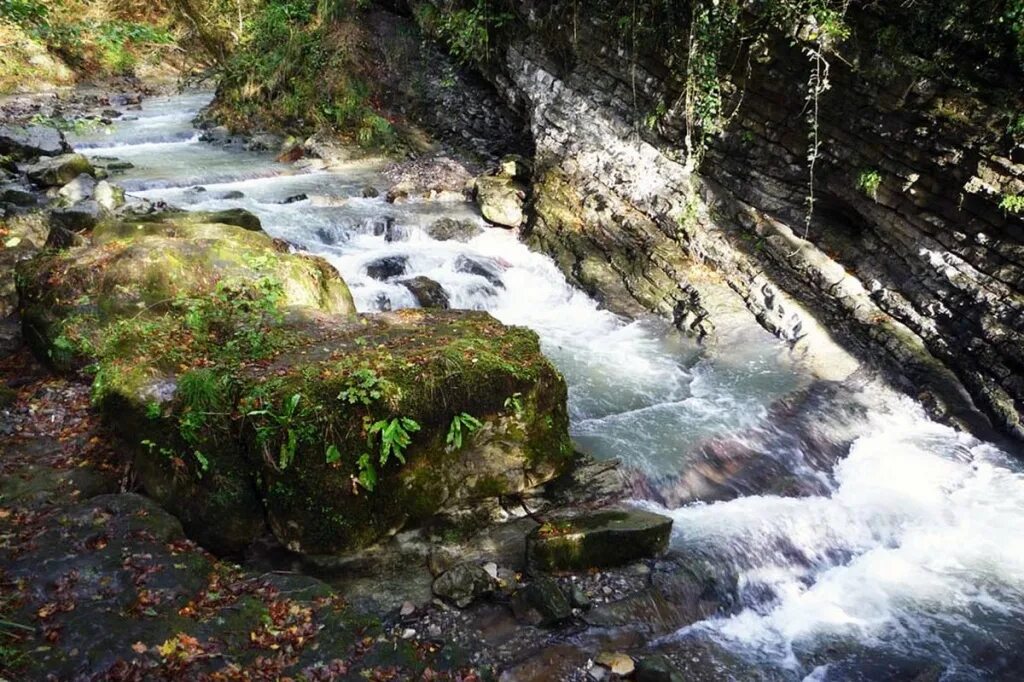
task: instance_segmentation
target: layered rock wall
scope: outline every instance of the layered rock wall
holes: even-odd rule
[[[821,146],[815,172],[814,213],[808,225],[808,56],[785,40],[738,69],[730,84],[729,119],[725,132],[714,138],[697,173],[686,163],[679,69],[655,54],[635,54],[611,22],[581,21],[561,35],[524,14],[529,30],[511,37],[491,79],[527,120],[536,145],[535,210],[528,234],[533,243],[554,256],[572,279],[616,309],[645,308],[671,317],[680,327],[702,335],[714,332],[714,304],[706,293],[714,271],[766,328],[797,345],[809,343],[808,331],[819,322],[850,350],[884,368],[938,412],[986,436],[996,429],[1024,439],[1024,220],[999,206],[1000,199],[1024,191],[1024,152],[1005,132],[1008,121],[977,95],[934,80],[876,76],[879,57],[853,42],[829,60],[831,89],[821,96],[817,123]]]

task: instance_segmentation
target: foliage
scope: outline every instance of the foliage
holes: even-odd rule
[[[1005,195],[1001,198],[1000,207],[1005,213],[1016,215],[1024,214],[1024,195]]]
[[[865,169],[860,172],[858,176],[856,185],[858,190],[871,197],[875,198],[882,181],[882,176],[876,169]]]
[[[381,420],[368,424],[367,433],[367,446],[372,452],[375,448],[379,453],[376,458],[369,453],[362,454],[357,463],[360,471],[358,479],[360,484],[369,491],[373,491],[378,481],[375,459],[382,468],[393,457],[405,464],[405,451],[412,441],[411,434],[421,429],[420,424],[414,420],[406,417],[398,417],[388,420]]]
[[[429,33],[442,40],[456,59],[464,63],[485,63],[490,60],[492,53],[493,34],[512,22],[514,15],[510,12],[499,9],[493,0],[474,0],[466,7],[462,7],[457,3],[449,2],[438,8],[430,4],[421,4],[416,9],[417,19],[420,25]]]
[[[312,3],[301,0],[268,0],[244,20],[237,48],[231,56],[224,58],[221,79],[221,112],[249,126],[255,120],[266,121],[270,126],[304,130],[327,127],[349,135],[352,140],[366,147],[387,148],[395,144],[396,136],[390,121],[379,113],[372,104],[372,89],[355,67],[355,55],[334,46],[332,37],[339,28],[336,23],[363,7],[367,3],[339,0]]]
[[[364,367],[358,369],[347,378],[345,383],[346,387],[338,395],[338,399],[349,404],[360,404],[368,406],[382,397],[381,382],[374,370]]]
[[[468,413],[463,412],[454,416],[450,424],[446,438],[446,443],[450,451],[456,451],[461,449],[464,442],[464,438],[478,430],[483,425],[480,421]]]
[[[517,392],[505,399],[504,404],[505,410],[512,412],[516,417],[520,417],[523,414],[524,408],[522,397],[522,393]]]
[[[298,407],[302,399],[302,394],[295,393],[285,400],[279,413],[268,409],[251,410],[246,414],[250,418],[264,419],[256,428],[257,441],[265,447],[274,439],[280,440],[276,465],[279,470],[284,471],[292,464],[298,447],[300,431],[295,428],[298,414]]]

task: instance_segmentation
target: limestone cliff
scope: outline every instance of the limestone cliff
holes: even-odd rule
[[[687,162],[680,65],[654,46],[630,39],[619,22],[557,3],[520,3],[519,30],[508,29],[483,70],[527,121],[536,146],[535,209],[528,232],[532,243],[554,256],[571,278],[614,308],[643,307],[671,317],[680,327],[703,335],[714,331],[714,306],[707,301],[708,267],[732,289],[766,328],[799,346],[816,320],[851,351],[887,370],[911,393],[977,433],[998,429],[1024,440],[1024,220],[999,202],[1024,191],[1024,149],[1006,130],[1014,124],[1006,112],[1020,111],[1022,78],[1017,64],[984,56],[984,45],[972,45],[961,72],[921,75],[877,45],[892,34],[868,8],[850,7],[851,38],[829,60],[831,89],[820,96],[817,120],[820,149],[815,168],[814,213],[808,224],[808,72],[813,68],[799,40],[781,35],[737,51],[736,63],[725,83],[727,122],[695,173]]]

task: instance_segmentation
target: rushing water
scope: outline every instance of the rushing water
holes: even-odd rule
[[[750,322],[737,322],[715,343],[701,348],[656,320],[628,321],[606,311],[567,282],[549,258],[528,250],[508,230],[490,229],[468,243],[433,241],[424,230],[442,216],[482,223],[470,205],[417,201],[394,204],[361,196],[366,185],[387,189],[376,165],[357,162],[336,171],[305,173],[275,162],[270,155],[202,144],[189,121],[209,97],[198,94],[148,102],[136,118],[72,140],[87,155],[131,161],[135,167],[116,179],[134,195],[196,210],[241,207],[259,214],[268,233],[330,260],[349,283],[359,309],[367,312],[417,305],[400,279],[421,274],[442,284],[454,307],[487,310],[505,323],[532,327],[569,382],[573,435],[579,447],[599,457],[620,457],[638,479],[641,502],[675,518],[675,547],[708,557],[737,576],[741,610],[735,615],[704,621],[667,637],[711,637],[736,653],[800,678],[851,680],[851,660],[862,679],[885,679],[902,661],[934,663],[947,680],[1014,679],[1024,637],[1024,483],[1021,467],[996,448],[929,420],[918,405],[871,381],[825,389],[784,347]],[[367,265],[391,255],[407,259],[404,273],[383,282],[367,276]]]

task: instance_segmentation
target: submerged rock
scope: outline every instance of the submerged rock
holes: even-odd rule
[[[432,238],[439,241],[450,241],[467,242],[483,233],[484,229],[472,221],[466,220],[458,220],[446,217],[438,220],[425,231]]]
[[[476,201],[485,219],[494,224],[505,227],[518,228],[524,221],[524,203],[526,195],[525,189],[511,178],[500,176],[482,176],[477,179],[475,184],[476,192]]]
[[[461,254],[456,261],[455,266],[456,271],[475,275],[484,278],[494,287],[500,289],[504,289],[505,287],[499,267],[492,261],[480,258],[472,258]]]
[[[671,518],[645,511],[631,509],[599,512],[550,522],[533,530],[527,540],[528,563],[532,569],[544,571],[576,571],[599,567],[615,566],[659,555],[667,550],[673,522]]]
[[[409,260],[407,256],[389,256],[374,261],[367,265],[366,270],[368,276],[379,281],[384,281],[391,278],[400,276],[405,274]]]
[[[95,170],[90,162],[82,154],[66,154],[50,158],[45,158],[30,166],[26,170],[28,178],[38,186],[47,187],[60,187],[70,182],[84,173],[95,177]]]
[[[515,594],[512,601],[512,607],[517,619],[525,623],[536,625],[553,625],[568,619],[572,616],[572,607],[569,599],[556,580],[544,576],[535,580]]]
[[[438,282],[424,276],[420,276],[399,282],[412,293],[421,307],[437,309],[449,309],[450,301],[447,294]]]

